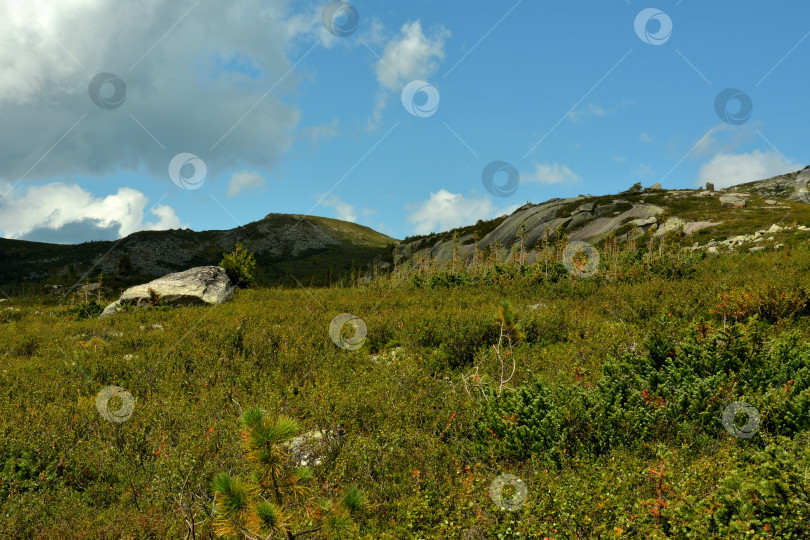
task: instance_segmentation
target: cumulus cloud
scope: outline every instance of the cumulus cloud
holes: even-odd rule
[[[407,221],[414,224],[413,230],[415,234],[425,234],[444,231],[474,223],[481,219],[486,220],[514,212],[521,205],[517,204],[503,208],[497,208],[489,198],[469,198],[459,194],[451,193],[443,188],[435,193],[431,193],[429,198],[419,203],[405,206],[410,212],[407,217]]]
[[[553,164],[535,164],[535,170],[530,173],[525,175],[521,175],[521,182],[529,183],[552,184],[566,184],[577,183],[581,181],[581,177],[575,173],[567,166],[555,163]]]
[[[156,220],[144,222],[148,198],[139,191],[126,187],[119,188],[116,194],[103,197],[96,197],[79,186],[60,183],[52,183],[47,185],[15,189],[0,201],[0,230],[4,237],[63,243],[73,243],[95,240],[109,240],[123,237],[140,230],[162,230],[188,227],[181,223],[172,207],[165,205],[157,205],[149,210]]]
[[[723,188],[738,184],[772,177],[801,169],[804,166],[785,159],[779,154],[775,152],[763,152],[758,149],[752,152],[739,154],[723,153],[716,154],[709,162],[702,165],[698,173],[695,185],[704,185],[707,181],[713,183],[716,188]]]
[[[326,46],[337,40],[322,28],[317,10],[294,14],[289,0],[235,0],[226,6],[216,2],[185,3],[168,0],[129,3],[112,0],[62,0],[58,3],[7,0],[0,11],[0,103],[4,115],[0,132],[0,180],[53,179],[69,173],[102,176],[124,171],[146,171],[169,182],[167,167],[174,154],[187,151],[202,157],[211,172],[245,167],[270,169],[289,148],[300,118],[299,109],[281,99],[297,87],[298,75],[287,72],[322,37]],[[102,71],[116,75],[126,84],[126,100],[116,109],[104,109],[94,104],[89,95],[89,82]],[[108,83],[100,89],[107,96],[112,88]],[[272,93],[266,91],[278,82]]]
[[[397,35],[386,44],[381,57],[375,67],[376,74],[380,87],[376,97],[375,111],[369,127],[373,129],[379,126],[382,112],[392,92],[399,94],[406,84],[413,80],[427,80],[438,70],[440,63],[444,58],[444,44],[451,34],[446,28],[440,27],[429,36],[424,34],[420,20],[404,24]]]
[[[233,174],[228,181],[228,186],[226,194],[229,197],[234,197],[240,194],[243,190],[254,189],[262,186],[266,184],[266,180],[258,173],[246,170],[242,170]]]
[[[337,214],[337,219],[351,222],[355,222],[357,219],[357,212],[354,206],[344,201],[338,196],[334,194],[329,194],[320,201],[321,205],[335,209]]]

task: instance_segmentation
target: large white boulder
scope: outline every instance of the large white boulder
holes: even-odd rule
[[[214,266],[203,266],[176,273],[166,275],[151,282],[129,288],[122,295],[119,300],[107,306],[100,317],[110,316],[119,311],[124,304],[145,307],[149,306],[152,300],[151,290],[158,295],[159,300],[168,305],[177,306],[220,304],[228,300],[232,297],[235,287],[222,267]]]

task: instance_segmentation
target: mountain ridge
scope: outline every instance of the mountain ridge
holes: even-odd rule
[[[440,265],[447,264],[455,257],[470,263],[477,249],[500,248],[500,257],[504,261],[520,242],[527,251],[527,262],[531,263],[535,256],[531,249],[547,238],[552,241],[560,234],[565,234],[569,241],[584,241],[599,247],[611,234],[619,242],[638,239],[648,233],[658,236],[675,232],[681,228],[696,249],[705,241],[704,249],[718,237],[730,237],[752,234],[781,220],[786,213],[792,213],[791,218],[810,224],[810,194],[806,190],[810,180],[810,167],[761,180],[743,183],[719,190],[695,189],[660,189],[660,183],[648,188],[632,189],[616,194],[554,198],[542,203],[527,203],[508,215],[439,233],[409,237],[399,243],[387,257],[378,259],[379,266],[384,269],[394,265],[412,265],[418,258],[430,258]],[[730,200],[745,201],[732,205]]]
[[[297,214],[270,213],[256,221],[232,229],[197,231],[182,229],[163,231],[140,231],[114,241],[97,241],[80,244],[54,244],[0,238],[0,288],[25,282],[54,282],[99,275],[115,276],[119,257],[129,255],[135,277],[154,278],[194,266],[215,264],[240,241],[257,258],[259,284],[301,283],[326,284],[357,269],[386,270],[393,266],[412,265],[421,257],[430,257],[441,266],[456,257],[470,262],[478,249],[495,249],[504,260],[521,245],[527,253],[527,262],[533,262],[533,247],[564,233],[570,241],[583,241],[599,246],[610,236],[622,242],[648,235],[658,236],[682,230],[692,249],[711,249],[728,245],[717,238],[755,238],[755,233],[787,219],[810,223],[810,195],[806,190],[810,180],[810,166],[800,170],[719,190],[691,189],[660,189],[660,185],[598,196],[584,195],[525,204],[511,214],[438,233],[408,237],[400,241],[362,225],[326,217]],[[738,248],[744,241],[729,243]],[[782,238],[774,236],[773,246]],[[768,242],[772,235],[758,240]]]
[[[45,282],[96,275],[100,272],[107,276],[115,275],[119,258],[127,254],[132,262],[133,275],[143,278],[153,278],[195,266],[218,264],[223,254],[239,243],[255,254],[258,265],[258,282],[266,284],[277,282],[292,274],[297,280],[319,280],[348,273],[353,266],[362,267],[397,241],[367,227],[326,217],[272,213],[259,220],[233,229],[196,231],[188,229],[176,229],[164,231],[139,231],[114,241],[96,241],[79,244],[53,244],[0,238],[0,287],[28,281]]]

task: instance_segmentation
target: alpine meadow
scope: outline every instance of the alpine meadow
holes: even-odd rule
[[[107,0],[7,0],[0,22],[0,482],[0,539],[262,540],[331,539],[810,539],[810,110],[807,106],[810,3],[670,0],[649,8],[630,2],[507,3],[245,0],[124,3]]]

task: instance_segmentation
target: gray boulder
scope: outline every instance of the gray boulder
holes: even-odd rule
[[[585,212],[590,213],[595,211],[597,204],[594,200],[593,202],[589,202],[581,204],[577,209],[571,212],[572,216],[578,213],[583,213]]]
[[[170,306],[181,306],[219,304],[223,303],[232,297],[235,287],[228,277],[224,269],[217,266],[202,266],[164,276],[148,283],[129,288],[122,295],[119,300],[107,306],[99,318],[109,316],[122,310],[122,305],[131,305],[142,308],[150,305],[151,296],[150,289],[159,296],[159,300]]]
[[[676,231],[680,228],[685,226],[685,222],[681,218],[675,217],[671,217],[666,220],[666,222],[656,231],[655,236],[661,236],[667,234],[672,233]]]
[[[638,227],[642,228],[650,226],[657,223],[657,217],[650,217],[648,218],[641,218],[630,221],[629,223]]]
[[[293,438],[282,445],[287,453],[290,455],[290,459],[296,466],[303,467],[320,465],[325,457],[331,452],[338,448],[345,434],[343,430],[324,431],[320,430],[314,430],[302,434]]]
[[[719,198],[720,202],[723,207],[732,208],[742,208],[746,206],[746,200],[736,195],[724,195]]]

